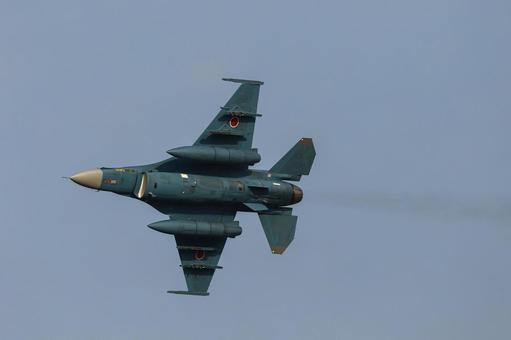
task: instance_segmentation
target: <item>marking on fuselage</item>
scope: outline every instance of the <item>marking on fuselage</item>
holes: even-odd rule
[[[114,185],[118,183],[118,180],[114,179],[106,179],[103,181],[105,184],[109,184]]]

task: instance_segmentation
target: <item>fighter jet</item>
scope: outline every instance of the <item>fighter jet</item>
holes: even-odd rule
[[[255,122],[260,115],[257,110],[261,81],[223,78],[223,80],[240,84],[236,91],[198,138],[193,145],[174,148],[167,151],[172,157],[153,164],[112,168],[101,168],[80,172],[70,177],[73,182],[92,189],[111,192],[145,202],[170,218],[147,225],[155,231],[174,236],[188,290],[172,290],[167,293],[206,296],[215,270],[223,268],[217,265],[227,239],[239,236],[242,232],[239,222],[234,220],[238,211],[253,212],[258,214],[272,253],[281,255],[294,239],[297,220],[289,206],[302,201],[303,189],[287,181],[300,181],[302,175],[308,175],[315,157],[315,149],[311,138],[301,138],[270,170],[257,170],[249,168],[261,160],[258,150],[252,147]]]

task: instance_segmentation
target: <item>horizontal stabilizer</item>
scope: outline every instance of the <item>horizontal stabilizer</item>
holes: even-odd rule
[[[275,254],[282,254],[293,240],[295,233],[297,220],[297,216],[291,215],[291,209],[277,212],[275,211],[262,212],[258,214],[271,250]]]
[[[270,169],[270,173],[275,177],[291,180],[300,180],[301,176],[309,174],[316,154],[313,142],[311,138],[302,138]]]

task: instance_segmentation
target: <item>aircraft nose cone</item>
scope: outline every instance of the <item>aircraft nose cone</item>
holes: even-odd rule
[[[101,187],[102,179],[103,175],[103,171],[99,169],[91,169],[93,170],[88,170],[77,173],[70,177],[72,181],[80,185],[90,188],[99,190]]]

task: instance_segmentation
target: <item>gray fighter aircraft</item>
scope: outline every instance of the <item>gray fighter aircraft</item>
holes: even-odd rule
[[[143,201],[170,218],[149,224],[150,228],[166,234],[174,235],[188,289],[184,291],[167,291],[170,293],[209,296],[208,289],[216,269],[222,268],[218,263],[227,238],[233,238],[243,233],[238,221],[234,220],[237,211],[257,212],[272,252],[276,254],[282,254],[294,238],[297,219],[289,205],[302,201],[303,193],[299,187],[286,181],[299,181],[302,175],[308,175],[315,157],[315,151],[312,139],[302,138],[269,170],[255,170],[248,168],[261,160],[257,149],[252,148],[255,120],[261,115],[256,112],[261,81],[223,78],[223,80],[242,84],[219,112],[193,145],[175,148],[167,151],[172,157],[154,164],[113,168],[103,168],[79,172],[69,178],[76,183],[89,188],[111,192]]]

